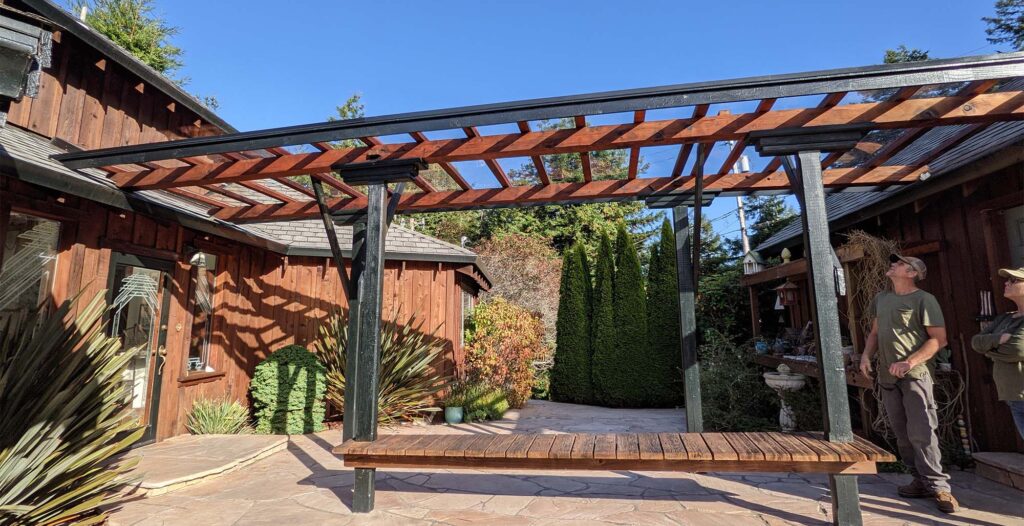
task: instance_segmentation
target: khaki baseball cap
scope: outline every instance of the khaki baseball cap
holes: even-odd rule
[[[917,280],[926,279],[927,268],[924,262],[918,258],[907,256],[901,256],[897,254],[892,254],[890,257],[890,262],[902,261],[913,268],[918,274]]]
[[[1006,268],[998,270],[998,275],[1004,278],[1008,278],[1012,277],[1020,280],[1024,280],[1024,266],[1019,268],[1013,269]]]

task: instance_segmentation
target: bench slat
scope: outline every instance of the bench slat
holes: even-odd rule
[[[660,460],[665,458],[659,437],[657,433],[638,433],[639,454],[641,459],[648,460]]]
[[[818,461],[819,457],[818,453],[807,446],[795,437],[787,434],[776,432],[769,432],[768,435],[777,442],[790,453],[792,460],[797,461]]]
[[[822,442],[801,434],[789,435],[798,440],[810,449],[816,452],[819,456],[819,461],[825,462],[830,461],[839,461],[840,457],[839,453]]]
[[[668,460],[685,460],[689,459],[686,449],[678,433],[659,433],[658,435],[662,448],[664,458]]]
[[[516,439],[517,435],[511,434],[503,434],[499,435],[495,435],[494,439],[492,439],[484,452],[483,456],[489,458],[505,458],[507,451]]]
[[[522,435],[517,435],[515,439],[505,452],[505,458],[527,458],[532,444],[538,435],[520,434]]]
[[[637,435],[632,433],[628,434],[620,434],[616,435],[616,459],[627,459],[631,460],[640,458]]]
[[[703,434],[693,433],[680,433],[680,437],[687,451],[687,454],[690,460],[712,460],[714,455]]]
[[[594,452],[594,458],[607,460],[616,458],[616,435],[612,434],[600,434],[596,436]]]
[[[848,459],[854,461],[860,461],[867,460],[867,456],[858,449],[847,443],[829,442],[823,438],[823,433],[819,432],[805,433],[805,435],[813,440],[817,443],[834,451],[840,459]]]
[[[461,435],[443,435],[438,437],[438,439],[424,446],[424,456],[445,456],[445,452],[448,447],[456,441],[460,439]]]
[[[590,459],[594,458],[594,453],[596,441],[596,435],[592,434],[581,434],[576,437],[571,454],[571,458],[576,459]]]
[[[740,459],[739,454],[729,442],[722,433],[702,433],[700,435],[706,443],[714,460],[736,460]],[[689,450],[689,443],[687,445]]]
[[[741,433],[724,433],[726,439],[735,449],[740,460],[747,461],[756,461],[765,459],[765,455],[756,445],[751,442]]]
[[[782,446],[777,442],[767,433],[742,433],[747,440],[754,443],[757,447],[763,453],[765,460],[772,461],[785,461],[792,460],[791,454]]]
[[[551,434],[537,435],[528,452],[528,458],[549,458],[549,452],[554,442],[556,435]]]
[[[549,452],[548,458],[557,459],[566,459],[571,458],[572,447],[576,438],[575,434],[558,434],[556,437]]]

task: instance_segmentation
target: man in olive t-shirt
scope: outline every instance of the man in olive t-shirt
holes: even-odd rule
[[[949,513],[957,511],[960,507],[951,493],[947,475],[942,472],[941,457],[936,431],[938,422],[933,391],[932,357],[947,344],[942,312],[935,296],[916,287],[916,282],[926,276],[927,268],[920,259],[893,255],[887,275],[893,285],[893,290],[880,292],[872,301],[868,312],[873,318],[872,329],[867,339],[860,365],[861,371],[870,378],[873,370],[871,360],[877,355],[877,373],[881,401],[895,435],[901,459],[914,477],[913,483],[897,489],[901,496],[912,498],[933,497],[940,510]]]

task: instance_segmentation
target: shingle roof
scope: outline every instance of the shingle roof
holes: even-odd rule
[[[891,186],[882,190],[855,192],[839,192],[826,195],[825,202],[830,224],[859,211],[879,204],[893,197],[929,184],[944,174],[1024,139],[1024,122],[1000,122],[989,126],[968,140],[948,151],[929,164],[930,179],[903,186]],[[928,153],[935,145],[962,128],[962,126],[945,126],[932,129],[884,164],[910,164],[916,159]],[[802,227],[799,221],[795,221],[779,231],[754,249],[763,253],[770,253],[784,246],[797,245],[802,234]],[[1024,86],[1024,82],[1016,81],[1011,85]]]
[[[263,245],[272,250],[290,254],[328,256],[330,249],[322,222],[315,220],[307,220],[273,223],[233,224],[213,218],[202,204],[164,191],[140,191],[127,194],[121,191],[98,170],[72,170],[51,159],[51,155],[65,151],[42,137],[12,125],[0,129],[0,167],[6,173],[28,182],[125,209],[138,209],[146,205],[176,214],[179,219],[187,219],[190,227],[245,242],[264,241]],[[476,263],[476,255],[472,251],[393,224],[389,231],[386,247],[389,258]],[[338,241],[346,255],[351,251],[352,227],[337,226]]]

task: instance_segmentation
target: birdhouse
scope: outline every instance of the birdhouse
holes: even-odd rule
[[[796,305],[798,301],[798,293],[799,287],[795,284],[788,280],[785,283],[773,289],[777,292],[780,304],[788,306]]]
[[[765,267],[764,262],[758,252],[754,251],[748,251],[743,260],[744,275],[754,274],[763,271]]]

